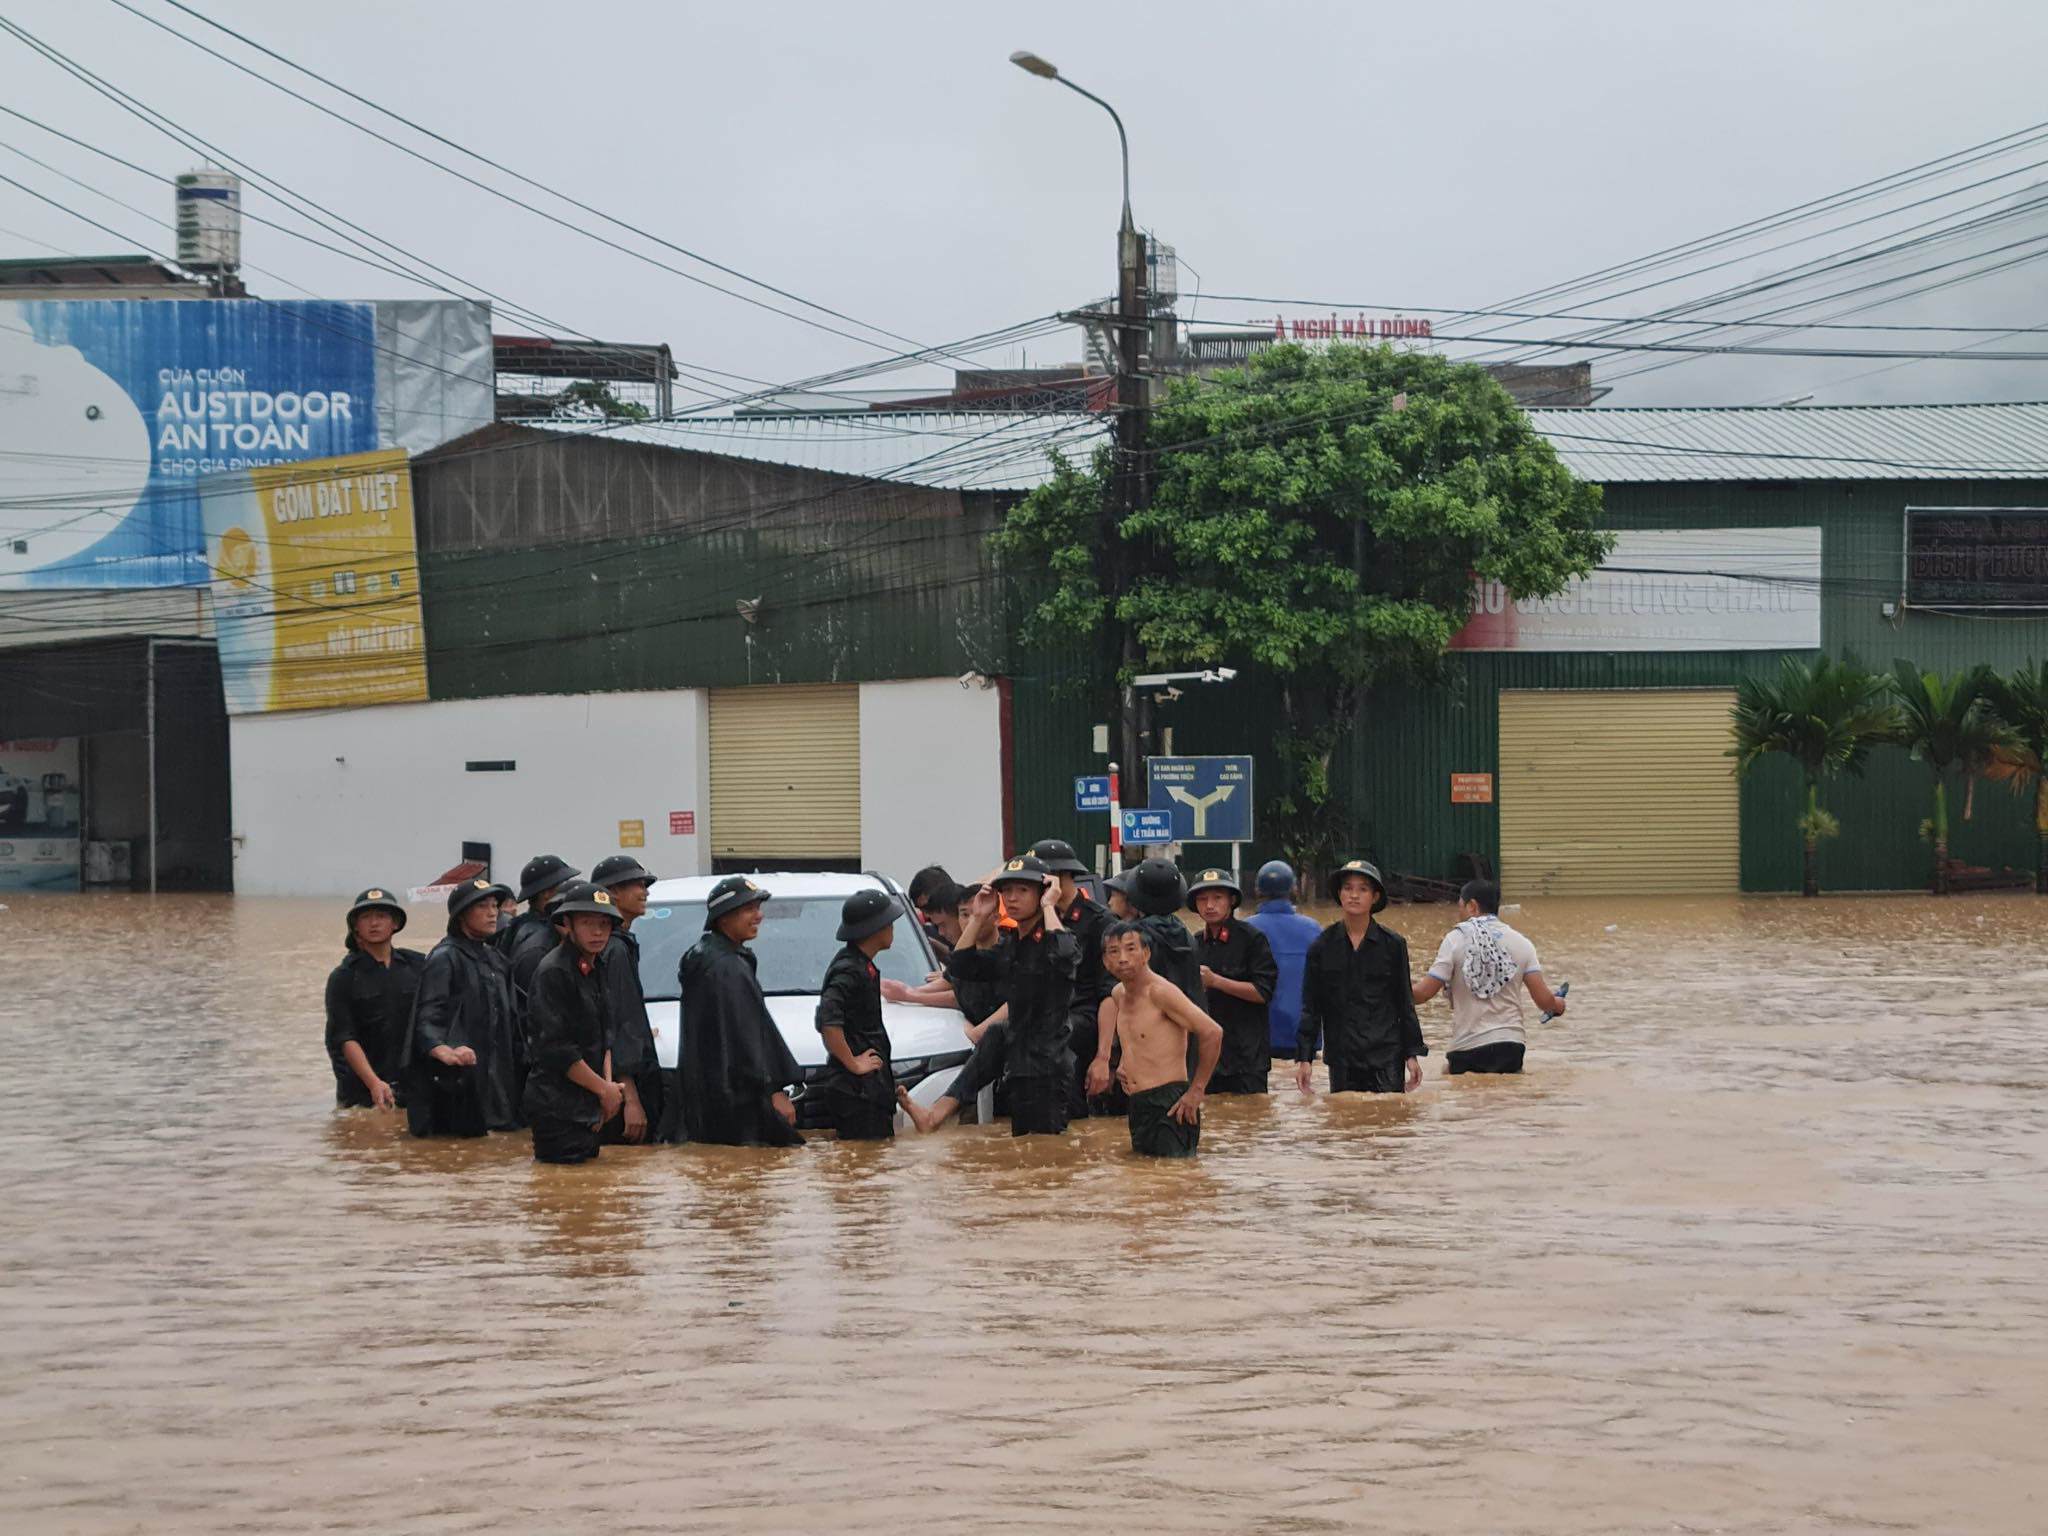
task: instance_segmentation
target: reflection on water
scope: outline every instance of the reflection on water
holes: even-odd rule
[[[2048,904],[2024,898],[1534,902],[1520,918],[1576,1008],[1534,1039],[1524,1079],[1430,1077],[1410,1099],[1212,1101],[1194,1165],[1135,1162],[1119,1124],[1085,1123],[1063,1142],[966,1127],[926,1140],[766,1151],[618,1148],[586,1168],[536,1168],[523,1138],[413,1143],[396,1117],[333,1112],[317,1000],[340,940],[333,904],[100,896],[15,899],[0,917],[0,1045],[19,1085],[1,1122],[0,1525],[12,1532],[831,1530],[935,1521],[998,1530],[2037,1531],[2044,1484],[2037,1429],[2048,1393]],[[1389,914],[1427,956],[1447,909]]]

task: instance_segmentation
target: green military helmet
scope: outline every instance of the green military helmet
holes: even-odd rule
[[[355,919],[366,911],[386,911],[394,917],[394,932],[405,927],[407,920],[407,912],[400,899],[387,888],[371,887],[359,893],[346,915],[345,924],[352,932]]]
[[[747,875],[730,875],[719,881],[707,896],[705,926],[707,930],[721,917],[746,906],[766,902],[772,894]]]
[[[545,892],[577,879],[582,873],[559,856],[551,853],[534,856],[522,869],[516,899],[522,903],[531,901]]]
[[[892,925],[907,910],[901,900],[886,891],[871,889],[859,891],[847,898],[842,907],[842,920],[834,936],[843,943],[857,943]]]
[[[608,889],[631,882],[640,882],[651,886],[658,878],[631,855],[622,853],[608,856],[595,865],[589,875],[589,884]]]
[[[1079,859],[1073,846],[1065,840],[1048,838],[1034,842],[1029,851],[1031,856],[1037,858],[1051,873],[1083,875],[1090,873],[1088,866]]]
[[[1188,910],[1195,911],[1195,898],[1204,891],[1213,890],[1227,891],[1232,899],[1233,908],[1242,903],[1242,892],[1233,870],[1217,867],[1209,867],[1200,871],[1194,882],[1189,886],[1186,903]]]
[[[488,899],[509,900],[515,897],[510,887],[480,876],[459,883],[451,889],[447,898],[447,911],[451,918],[458,916],[481,901]]]
[[[587,914],[609,918],[616,927],[621,917],[610,891],[591,881],[577,881],[566,888],[558,900],[551,904],[549,914],[552,921],[563,922],[574,915]]]
[[[1375,915],[1389,904],[1384,881],[1376,865],[1365,859],[1352,859],[1331,871],[1327,888],[1329,898],[1333,901],[1337,900],[1345,879],[1358,874],[1370,881],[1375,891],[1375,900],[1371,910]]]

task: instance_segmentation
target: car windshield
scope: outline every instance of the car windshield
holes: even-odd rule
[[[765,903],[762,929],[751,947],[756,956],[760,984],[767,995],[808,995],[818,993],[831,958],[843,946],[834,936],[841,919],[842,896],[775,898]],[[694,901],[653,902],[632,929],[640,942],[642,988],[649,999],[678,998],[678,970],[683,954],[703,936],[705,903]],[[923,983],[931,966],[913,915],[898,918],[893,944],[875,958],[881,974],[913,986]]]

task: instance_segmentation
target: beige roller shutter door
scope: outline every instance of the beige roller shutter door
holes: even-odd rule
[[[861,850],[859,689],[855,684],[714,689],[710,693],[710,835],[714,857],[748,859],[799,858],[803,859],[858,858]]]
[[[1498,790],[1502,883],[1511,901],[1519,894],[1616,895],[1659,893],[1731,893],[1739,890],[1739,802],[1727,748],[1732,691],[1572,691],[1503,691],[1499,697],[1500,772]]]

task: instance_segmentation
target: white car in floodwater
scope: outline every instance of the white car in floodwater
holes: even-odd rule
[[[820,985],[840,942],[834,937],[845,899],[859,890],[880,889],[902,896],[892,881],[874,874],[765,872],[749,876],[769,892],[759,936],[752,945],[769,1011],[808,1081],[822,1072],[828,1060],[815,1021]],[[661,1066],[674,1070],[678,1061],[681,1023],[678,972],[681,959],[703,934],[707,895],[722,876],[659,879],[650,892],[648,908],[632,929],[641,946],[641,978]],[[897,1082],[925,1105],[939,1097],[971,1052],[963,1017],[956,1009],[883,1002]],[[894,942],[875,959],[882,976],[916,987],[938,966],[917,916],[907,911],[896,923]],[[806,1129],[821,1127],[810,1105],[799,1102],[799,1126]]]

